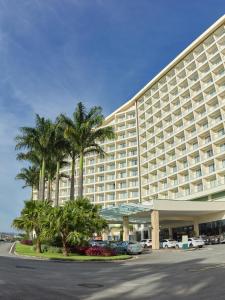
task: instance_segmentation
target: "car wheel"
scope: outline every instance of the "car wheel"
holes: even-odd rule
[[[165,245],[165,248],[168,248],[168,245]]]
[[[189,246],[190,248],[193,247],[193,244],[190,244]]]
[[[176,245],[175,248],[178,249],[179,249],[179,245]]]
[[[145,243],[144,248],[147,248],[147,245]]]

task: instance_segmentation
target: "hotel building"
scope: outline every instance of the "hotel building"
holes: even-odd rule
[[[117,139],[105,142],[102,146],[107,154],[104,158],[91,154],[85,158],[84,193],[93,203],[100,204],[104,207],[135,203],[143,203],[147,201],[160,199],[181,200],[219,200],[225,198],[225,16],[223,16],[181,53],[130,100],[120,107],[105,119],[105,126],[110,125],[114,127]],[[60,198],[61,204],[69,198],[70,181],[66,179],[60,183]],[[71,172],[68,167],[62,171]]]
[[[123,105],[105,119],[105,125],[110,125],[114,127],[117,136],[115,140],[106,142],[102,145],[107,155],[103,157],[92,155],[85,158],[84,194],[94,203],[106,205],[116,205],[122,203],[136,203],[156,199],[176,199],[187,200],[199,198],[203,200],[212,199],[225,196],[225,40],[225,17],[223,16],[179,55],[128,102]],[[62,202],[69,198],[69,181],[65,180],[60,187],[60,198]]]

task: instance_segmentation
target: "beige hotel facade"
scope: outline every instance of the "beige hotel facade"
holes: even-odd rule
[[[105,125],[110,125],[114,127],[117,136],[115,140],[105,142],[102,146],[107,154],[104,158],[91,154],[85,158],[84,193],[93,203],[100,204],[104,207],[118,206],[122,204],[135,204],[167,200],[183,202],[187,200],[206,201],[212,202],[225,200],[225,14],[217,21],[179,55],[130,100],[120,107],[105,119]],[[70,180],[66,179],[60,182],[60,200],[62,204],[69,199]],[[217,221],[222,218],[220,211],[220,216],[210,217],[209,221]],[[68,167],[62,171],[70,173],[70,168]],[[182,226],[186,226],[189,222],[184,222]],[[207,217],[203,220],[207,223]]]

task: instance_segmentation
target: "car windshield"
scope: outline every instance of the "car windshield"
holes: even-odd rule
[[[171,239],[167,240],[170,242],[175,242],[175,240]]]

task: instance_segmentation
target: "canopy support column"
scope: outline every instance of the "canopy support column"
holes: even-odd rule
[[[129,241],[129,220],[128,216],[123,216],[123,241]]]
[[[152,249],[155,250],[159,250],[159,211],[155,210],[152,210],[151,213],[151,228],[152,244]]]
[[[199,224],[197,219],[194,219],[194,231],[196,236],[198,237],[199,235]]]

